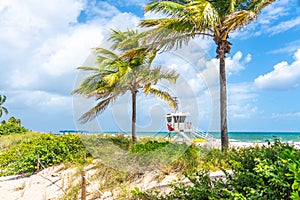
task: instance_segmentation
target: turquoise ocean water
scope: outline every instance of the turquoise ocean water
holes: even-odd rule
[[[229,132],[229,140],[233,142],[235,141],[238,142],[242,142],[261,143],[266,142],[266,140],[274,141],[274,137],[279,139],[283,142],[294,143],[300,144],[300,132]],[[163,137],[167,136],[167,132],[161,132],[155,133],[157,132],[138,132],[137,135],[139,137]],[[214,137],[214,138],[219,139],[220,139],[220,133],[214,132],[213,132],[208,133]],[[116,132],[111,132],[108,134],[119,134]],[[123,133],[127,135],[131,135],[129,133]]]

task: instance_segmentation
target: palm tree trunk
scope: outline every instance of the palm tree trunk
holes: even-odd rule
[[[137,140],[136,131],[136,101],[137,91],[132,91],[132,140],[134,144]]]
[[[228,137],[227,118],[227,99],[226,82],[226,78],[225,59],[225,54],[226,42],[228,41],[221,41],[219,45],[219,56],[220,62],[219,66],[220,72],[220,105],[221,125],[221,142],[222,150],[227,150],[228,148]]]

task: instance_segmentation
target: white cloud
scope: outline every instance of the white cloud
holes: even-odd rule
[[[71,117],[72,105],[70,100],[77,71],[75,68],[82,65],[89,55],[92,48],[101,45],[105,45],[105,40],[111,28],[116,28],[123,30],[136,26],[139,21],[138,17],[130,13],[123,13],[108,3],[100,2],[101,6],[94,10],[89,7],[88,1],[84,0],[67,0],[61,1],[57,0],[45,1],[31,0],[33,1],[2,0],[0,3],[0,60],[2,73],[0,74],[1,82],[1,88],[5,88],[4,94],[10,94],[8,100],[12,111],[11,115],[18,115],[14,108],[23,107],[22,112],[24,118],[30,116],[39,117],[40,113],[54,111],[62,114],[59,116],[66,116],[67,112]],[[85,9],[94,16],[83,23],[78,23],[78,18]],[[23,99],[23,101],[15,101],[15,99]],[[37,125],[36,123],[35,127],[42,126],[44,124]],[[27,121],[34,121],[34,119],[27,119]],[[37,111],[36,115],[30,114]],[[33,105],[35,109],[31,109]]]
[[[278,1],[273,3],[267,7],[263,10],[261,15],[258,19],[258,23],[263,25],[270,24],[280,18],[284,16],[288,15],[289,8],[286,6],[289,2],[289,0],[281,0],[283,1]]]
[[[274,34],[278,34],[279,33],[284,32],[299,25],[300,25],[300,16],[299,15],[298,17],[282,22],[277,25],[270,28],[267,32],[268,32],[274,35]]]
[[[295,40],[293,41],[288,43],[284,45],[284,47],[278,49],[272,50],[267,53],[271,54],[284,53],[293,53],[299,49],[300,47],[300,40]]]
[[[247,54],[247,56],[243,59],[242,60],[243,56],[242,52],[238,51],[231,57],[229,57],[225,58],[226,70],[227,75],[230,76],[233,74],[237,74],[245,68],[245,64],[249,63],[251,60],[251,54]],[[205,78],[208,85],[211,86],[218,84],[219,84],[218,76],[219,72],[219,59],[214,58],[209,61],[206,61],[206,65],[205,63],[206,68],[201,72],[201,76]]]
[[[254,91],[254,89],[252,85],[247,83],[242,83],[240,84],[229,84],[228,87],[228,116],[231,118],[247,119],[256,114],[258,113],[257,108],[255,104],[257,95]]]
[[[294,55],[294,61],[290,64],[287,63],[289,62],[283,61],[279,63],[274,66],[274,70],[266,74],[260,76],[254,80],[254,85],[261,89],[269,89],[286,90],[294,88],[299,86],[300,82],[300,49],[298,49],[296,53]]]
[[[300,118],[300,112],[291,112],[289,113],[272,113],[272,118],[276,119],[281,118]]]
[[[37,54],[36,57],[41,60],[42,64],[41,66],[44,72],[52,76],[60,76],[67,73],[74,72],[75,68],[79,66],[79,63],[83,63],[84,59],[89,55],[91,51],[91,47],[96,47],[103,38],[103,34],[97,25],[81,25],[71,29],[69,34],[63,34],[53,39],[46,41],[41,47],[36,50]]]
[[[8,102],[7,102],[9,107],[23,107],[21,108],[25,110],[29,110],[32,112],[37,111],[43,113],[59,113],[71,110],[69,106],[72,102],[72,97],[70,96],[64,96],[49,92],[42,91],[36,90],[37,91],[25,90],[19,90],[17,91],[11,91],[7,92],[10,97]]]

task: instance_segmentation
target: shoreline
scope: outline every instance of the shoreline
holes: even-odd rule
[[[258,143],[267,143],[268,139],[271,143],[274,142],[274,139],[278,139],[283,143],[296,144],[296,145],[300,144],[300,132],[229,132],[229,141],[232,142]],[[137,137],[140,138],[153,138],[157,139],[164,138],[167,136],[168,132],[164,131],[160,131],[162,132],[137,132]],[[108,132],[89,132],[82,135],[108,135],[112,136],[123,135],[126,137],[131,137],[131,133],[127,132],[112,132],[106,131]],[[220,140],[220,133],[214,132],[207,132],[208,134],[217,140]]]

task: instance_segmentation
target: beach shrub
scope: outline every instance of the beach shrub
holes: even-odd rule
[[[189,180],[188,184],[181,183],[172,185],[172,192],[166,196],[162,196],[152,191],[148,192],[141,192],[137,189],[133,191],[134,195],[140,199],[239,199],[243,200],[254,199],[266,199],[270,200],[287,199],[298,200],[300,196],[300,151],[292,146],[282,143],[278,140],[276,138],[274,144],[261,147],[257,147],[234,149],[230,150],[227,155],[230,159],[229,164],[233,172],[230,174],[225,171],[226,177],[226,182],[222,179],[210,179],[207,171],[187,173],[186,176]]]
[[[122,135],[116,135],[118,136],[110,135],[88,135],[84,136],[84,134],[81,138],[84,144],[91,152],[95,152],[99,150],[101,151],[101,145],[108,144],[110,144],[125,151],[129,151],[129,150],[133,144],[131,139]]]
[[[0,136],[3,135],[20,134],[22,134],[28,132],[28,128],[27,130],[25,127],[10,123],[5,123],[0,125]]]
[[[236,191],[247,198],[278,199],[290,199],[292,195],[299,195],[300,188],[298,187],[300,172],[300,151],[289,145],[281,143],[279,140],[275,139],[274,144],[260,148],[258,147],[236,150],[231,159],[231,165],[234,172],[233,176],[228,177],[228,183],[233,184]]]
[[[170,200],[177,199],[186,200],[199,199],[203,200],[214,199],[229,199],[230,195],[229,193],[225,192],[227,186],[225,182],[221,180],[215,180],[210,178],[208,171],[196,171],[192,172],[189,172],[185,174],[189,181],[188,183],[184,183],[178,182],[171,185],[172,192],[167,195],[159,195],[159,191],[142,192],[137,188],[130,192],[134,195],[134,199],[153,200],[151,199],[162,200]]]
[[[222,169],[228,169],[230,168],[228,163],[229,161],[230,153],[232,152],[228,151],[223,151],[220,149],[213,149],[201,148],[200,155],[200,162],[199,169],[207,171],[216,171]]]
[[[179,171],[192,170],[195,168],[197,168],[200,162],[199,157],[199,153],[200,149],[194,145],[190,146],[184,143],[183,144],[175,143],[167,141],[148,141],[144,143],[138,143],[134,145],[132,149],[130,149],[132,156],[136,158],[137,162],[138,162],[145,166],[156,166],[155,169],[165,169],[164,172],[171,171]]]
[[[86,155],[87,153],[84,146],[81,141],[79,136],[75,135],[70,135],[56,136],[49,134],[42,134],[36,137],[28,139],[24,141],[18,145],[12,146],[7,150],[0,151],[0,174],[1,176],[18,174],[22,173],[27,174],[31,174],[37,170],[37,164],[38,158],[40,161],[40,165],[46,167],[63,162],[71,162],[82,163],[86,161]]]
[[[132,145],[133,144],[131,139],[127,137],[124,137],[124,135],[118,135],[115,137],[110,136],[106,137],[109,138],[110,142],[111,140],[113,144],[116,145],[123,150],[129,150]]]
[[[133,148],[129,150],[131,151],[129,152],[136,153],[145,153],[157,150],[162,148],[169,144],[169,142],[168,141],[164,142],[160,142],[151,140],[152,141],[148,141],[145,143],[138,143],[134,144]]]

